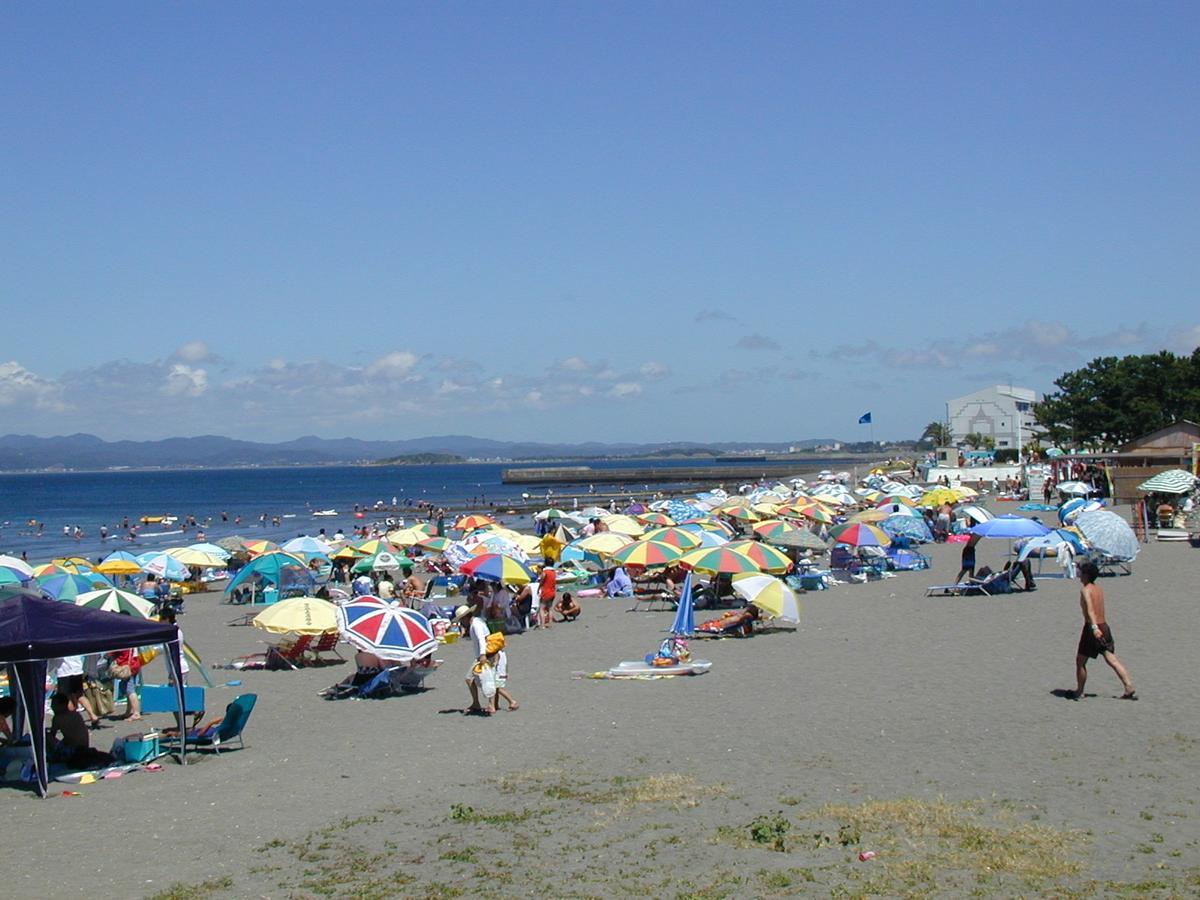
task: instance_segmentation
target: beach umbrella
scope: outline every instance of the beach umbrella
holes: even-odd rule
[[[950,489],[957,495],[960,500],[977,499],[980,495],[978,491],[965,485],[959,484]]]
[[[810,502],[802,504],[798,503],[793,505],[785,510],[781,510],[781,514],[801,517],[824,524],[833,524],[835,514],[820,503]]]
[[[116,613],[127,613],[135,618],[150,619],[155,611],[153,604],[135,594],[110,587],[109,588],[82,593],[73,598],[75,605],[91,609],[96,609]]]
[[[429,655],[436,649],[437,643],[425,615],[406,607],[399,601],[387,601],[367,594],[335,608],[336,623],[344,639],[359,649],[375,654],[385,660],[403,663]]]
[[[1125,561],[1130,561],[1136,558],[1140,549],[1140,545],[1135,534],[1127,522],[1119,515],[1109,510],[1100,509],[1080,513],[1075,521],[1075,525],[1089,544],[1106,556]]]
[[[644,526],[632,517],[623,515],[614,515],[606,517],[602,520],[610,532],[618,533],[632,537],[636,537],[643,534],[646,530]]]
[[[470,531],[495,524],[495,519],[490,516],[482,514],[471,514],[460,517],[455,523],[453,528],[462,531]]]
[[[538,521],[557,520],[567,518],[573,518],[570,514],[563,510],[558,508],[547,508],[535,514],[534,519]]]
[[[642,503],[637,500],[626,507],[622,512],[627,515],[639,516],[647,511],[648,508]]]
[[[725,549],[736,551],[744,554],[755,562],[761,572],[780,574],[785,573],[792,568],[792,562],[785,554],[763,542],[751,540],[739,540],[725,544]]]
[[[892,515],[879,524],[879,528],[892,538],[903,537],[920,542],[928,542],[932,540],[932,535],[928,526],[923,518],[904,515]]]
[[[995,518],[994,514],[982,506],[976,505],[967,505],[957,509],[959,515],[970,519],[977,523],[985,522]]]
[[[245,545],[248,539],[238,535],[223,537],[216,541],[216,545],[232,554],[246,551]]]
[[[887,533],[875,526],[863,523],[848,523],[837,527],[830,531],[830,538],[836,542],[856,547],[865,547],[874,546],[885,547],[890,545],[891,540]]]
[[[1097,500],[1090,500],[1083,497],[1073,497],[1062,504],[1059,508],[1057,513],[1060,523],[1067,525],[1073,524],[1079,513],[1103,508],[1103,503]]]
[[[970,529],[970,533],[983,537],[1012,539],[1038,537],[1048,533],[1051,530],[1039,522],[1029,518],[1012,514],[1006,514],[978,524]]]
[[[687,502],[680,500],[670,500],[661,511],[664,512],[678,523],[686,520],[706,516],[707,510],[694,503]]]
[[[395,530],[387,533],[386,540],[395,548],[404,548],[418,545],[423,540],[430,536],[424,530],[416,528],[406,528]]]
[[[611,555],[612,560],[623,565],[647,568],[661,567],[673,564],[682,555],[682,551],[678,548],[665,543],[654,541],[633,541]]]
[[[1062,494],[1085,496],[1091,493],[1094,489],[1092,485],[1078,481],[1065,481],[1059,483],[1055,486],[1054,490]]]
[[[758,564],[746,554],[721,547],[709,549],[703,548],[691,551],[680,558],[678,563],[685,568],[706,574],[726,573],[731,574],[760,571]]]
[[[207,552],[193,549],[189,547],[169,548],[165,552],[186,566],[204,568],[223,568],[226,564],[226,558]]]
[[[871,524],[877,524],[887,518],[890,514],[887,510],[883,509],[870,508],[853,514],[849,519],[850,522],[861,522]]]
[[[474,558],[460,567],[460,571],[473,577],[492,582],[510,585],[523,585],[536,580],[536,574],[524,563],[511,557],[493,553],[488,553]]]
[[[714,510],[716,514],[741,521],[753,522],[762,519],[763,515],[755,511],[751,505],[741,500],[735,500],[718,507]],[[775,515],[774,511],[769,515]]]
[[[924,493],[921,497],[918,505],[930,507],[941,506],[948,503],[952,505],[958,503],[960,499],[958,495],[954,490],[943,487],[934,488]]]
[[[1190,493],[1197,483],[1197,477],[1181,469],[1172,469],[1157,474],[1138,485],[1137,490],[1147,493],[1182,494]]]
[[[189,545],[187,549],[205,552],[222,559],[226,561],[230,558],[231,552],[224,548],[216,544],[209,542],[202,542]]]
[[[333,548],[326,542],[317,538],[309,536],[299,536],[288,541],[281,546],[282,550],[310,559],[314,557],[328,557],[333,552]]]
[[[346,546],[337,550],[331,555],[330,559],[347,560],[357,560],[370,555],[352,546]]]
[[[699,530],[695,532],[699,540],[699,544],[695,547],[689,549],[708,548],[721,546],[730,542],[731,538],[724,531],[717,531]],[[680,548],[686,551],[689,548]]]
[[[806,550],[823,551],[828,548],[828,543],[820,537],[807,529],[800,529],[794,532],[790,532],[769,539],[769,543],[774,546],[800,550]]]
[[[798,526],[784,520],[778,519],[771,519],[755,524],[753,528],[754,533],[765,539],[769,540],[774,537],[793,532],[803,530]]]
[[[753,503],[752,508],[753,511],[761,516],[769,517],[773,517],[777,515],[780,508],[783,504],[781,502],[760,501]]]
[[[51,562],[38,565],[32,567],[33,577],[38,578],[46,576],[72,574],[76,574],[78,570],[76,566],[65,566]]]
[[[688,550],[700,546],[701,540],[696,531],[677,526],[672,527],[664,527],[647,532],[641,536],[642,540],[666,543],[684,550]]]
[[[96,567],[96,571],[106,575],[135,575],[142,573],[142,566],[135,555],[126,551],[115,551]]]
[[[143,572],[173,581],[186,581],[190,574],[184,564],[165,552],[150,551],[137,557],[142,567]]]
[[[353,548],[369,556],[373,556],[382,551],[390,553],[395,553],[396,549],[392,544],[385,539],[378,538],[374,538],[359,542],[353,545]]]
[[[424,538],[417,543],[417,546],[436,553],[443,553],[451,543],[450,538],[435,536],[431,536]]]
[[[733,528],[725,521],[713,515],[707,515],[702,517],[685,520],[679,523],[675,527],[691,532],[698,533],[708,531],[730,537],[735,533]]]
[[[263,539],[245,540],[243,547],[250,555],[261,555],[267,553],[276,551],[280,549],[278,544],[272,541]]]
[[[769,575],[751,574],[749,575],[735,575],[732,580],[732,586],[735,593],[773,618],[793,624],[799,624],[800,618],[799,605],[795,594],[781,579]]]
[[[603,555],[610,555],[625,546],[629,541],[628,536],[610,532],[602,532],[577,540],[576,545],[586,550]]]
[[[406,557],[389,550],[381,550],[370,556],[361,558],[352,568],[352,572],[361,573],[376,571],[397,571]]]
[[[652,511],[639,514],[637,517],[638,521],[645,525],[657,527],[667,527],[675,525],[675,520],[668,515],[661,512]]]
[[[1034,552],[1042,554],[1049,549],[1059,554],[1066,548],[1075,553],[1082,553],[1086,551],[1081,541],[1080,536],[1071,531],[1064,529],[1055,529],[1040,537],[1028,539],[1020,544],[1018,559],[1023,561]]]
[[[90,576],[68,573],[56,575],[43,576],[36,579],[43,592],[57,600],[74,601],[79,595],[104,588],[113,588],[112,583],[101,574],[95,573]]]
[[[679,601],[676,608],[676,613],[670,629],[670,633],[682,636],[688,636],[695,632],[694,615],[693,575],[688,571],[683,584]]]
[[[304,560],[283,551],[275,551],[254,558],[239,570],[226,586],[225,593],[230,593],[236,588],[245,583],[257,580],[276,585],[277,589],[281,591],[293,586],[311,587],[315,579]]]
[[[875,505],[879,507],[883,507],[895,505],[904,505],[910,507],[915,505],[914,500],[905,494],[893,493],[882,497],[875,501]]]
[[[898,515],[919,518],[923,518],[923,512],[912,506],[898,503],[894,503],[881,506],[875,508],[884,512],[886,518]]]
[[[8,583],[24,583],[30,581],[35,576],[32,567],[27,563],[19,558],[8,555],[0,555],[0,569],[8,570],[10,574]]]
[[[251,621],[254,626],[269,632],[279,634],[321,634],[339,629],[335,603],[315,597],[296,597],[283,600],[269,606]]]

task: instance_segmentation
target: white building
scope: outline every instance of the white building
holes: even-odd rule
[[[967,434],[974,433],[994,438],[996,449],[1011,448],[1019,449],[1039,432],[1032,409],[1037,401],[1037,393],[1031,389],[1001,385],[996,385],[947,401],[947,416],[954,444],[961,443]]]

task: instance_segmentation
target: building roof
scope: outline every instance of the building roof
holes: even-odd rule
[[[1178,420],[1170,425],[1139,437],[1119,447],[1120,453],[1152,453],[1167,450],[1178,450],[1190,452],[1193,443],[1200,442],[1200,424],[1186,420]]]

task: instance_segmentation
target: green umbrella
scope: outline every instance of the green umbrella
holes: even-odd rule
[[[136,618],[150,619],[154,613],[154,607],[149,602],[134,594],[113,588],[109,588],[80,594],[74,600],[75,604],[86,608],[118,613],[127,613]]]

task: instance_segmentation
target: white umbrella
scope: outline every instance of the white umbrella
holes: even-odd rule
[[[747,575],[734,575],[732,582],[734,592],[775,619],[793,624],[799,624],[799,606],[794,593],[783,581],[770,575]]]
[[[1107,556],[1124,561],[1129,561],[1135,559],[1140,549],[1140,544],[1130,525],[1120,516],[1109,510],[1100,509],[1080,513],[1074,523],[1090,545]]]
[[[1094,486],[1078,481],[1065,481],[1057,484],[1054,489],[1060,493],[1075,495],[1086,495],[1090,493],[1094,490]]]

